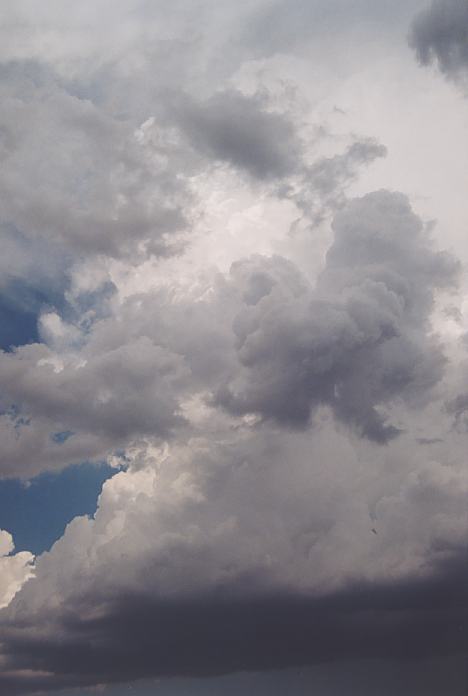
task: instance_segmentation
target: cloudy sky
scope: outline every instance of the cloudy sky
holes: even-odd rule
[[[463,696],[467,689],[468,367],[468,0],[97,0],[17,0],[0,6],[0,693],[9,696],[40,693],[61,696],[240,696]]]

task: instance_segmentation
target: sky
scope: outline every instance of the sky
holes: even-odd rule
[[[463,696],[468,686],[467,639],[468,254],[466,184],[468,168],[468,4],[467,0],[173,0],[86,0],[74,2],[20,0],[0,6],[0,652],[0,694],[67,696],[239,696]]]

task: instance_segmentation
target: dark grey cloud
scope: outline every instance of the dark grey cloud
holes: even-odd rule
[[[281,259],[259,259],[233,265],[233,279],[244,287],[245,306],[233,323],[242,370],[217,392],[216,402],[236,414],[253,413],[292,426],[306,426],[314,409],[320,405],[329,405],[340,420],[355,425],[364,436],[383,443],[398,433],[378,410],[396,398],[414,398],[428,391],[443,375],[444,359],[428,324],[435,289],[452,285],[459,265],[449,255],[434,251],[422,224],[403,195],[381,191],[350,202],[336,217],[333,226],[335,238],[327,254],[326,265],[314,290],[292,267]]]
[[[468,68],[468,2],[464,0],[433,0],[431,4],[416,17],[413,22],[410,35],[410,44],[415,50],[418,59],[424,66],[435,62],[438,67],[447,77],[455,79],[466,79]]]
[[[461,556],[441,569],[432,579],[380,584],[357,584],[344,591],[316,599],[287,592],[260,596],[248,592],[250,579],[246,576],[243,589],[218,587],[217,593],[177,599],[129,595],[116,598],[81,597],[83,604],[50,613],[47,618],[48,634],[38,636],[27,619],[20,624],[13,616],[1,625],[8,670],[0,678],[3,693],[20,694],[41,690],[50,693],[66,686],[84,686],[145,678],[182,676],[205,677],[240,671],[268,670],[370,658],[409,662],[416,660],[464,654],[466,649],[464,625],[468,608],[465,589],[467,577],[465,560]],[[460,664],[454,683],[461,693],[467,679]]]
[[[317,664],[309,667],[257,672],[234,673],[217,677],[191,679],[187,678],[176,678],[156,681],[148,680],[131,686],[139,696],[153,696],[155,688],[161,696],[210,696],[214,693],[220,693],[224,696],[236,696],[240,693],[253,694],[257,696],[281,696],[285,693],[300,694],[317,692],[322,696],[335,696],[349,690],[350,684],[359,696],[396,696],[438,696],[447,692],[453,696],[465,696],[465,656],[460,656],[412,661],[404,660],[369,659]],[[114,685],[108,690],[113,696],[128,696],[128,685]],[[72,691],[60,692],[60,696],[74,696]]]
[[[188,139],[190,146],[200,150],[211,158],[231,165],[247,172],[257,179],[266,180],[286,177],[294,172],[301,160],[301,144],[294,125],[285,115],[268,110],[268,100],[260,94],[249,97],[237,91],[231,90],[217,93],[204,102],[197,102],[186,97],[180,100],[171,114]]]

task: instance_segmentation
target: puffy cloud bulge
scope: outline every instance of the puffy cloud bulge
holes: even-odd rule
[[[419,214],[409,195],[385,188],[352,194],[365,167],[383,166],[386,150],[378,138],[334,126],[347,121],[336,105],[302,94],[301,76],[327,27],[334,45],[344,45],[364,15],[377,29],[393,17],[398,31],[409,4],[361,3],[355,16],[344,2],[283,3],[253,0],[234,8],[233,4],[124,2],[85,4],[66,13],[59,2],[39,7],[24,0],[4,10],[5,41],[1,43],[0,233],[11,262],[0,261],[0,287],[49,282],[62,293],[60,304],[43,303],[37,318],[39,340],[0,351],[0,477],[30,478],[81,461],[109,461],[123,468],[104,484],[95,516],[75,518],[52,548],[35,559],[26,552],[15,554],[10,533],[0,531],[0,688],[8,695],[89,686],[150,677],[217,674],[315,664],[328,659],[442,657],[463,652],[458,616],[465,599],[467,383],[463,269],[455,250],[444,251],[443,233]],[[463,3],[435,3],[414,20],[412,40],[423,63],[435,49],[429,22],[447,22]],[[436,49],[443,72],[462,69],[461,51]],[[281,77],[293,65],[298,84]]]
[[[8,605],[14,596],[24,583],[28,579],[33,575],[33,571],[32,566],[34,559],[33,555],[28,552],[21,552],[11,555],[15,548],[11,534],[4,530],[0,530],[0,568],[1,572],[0,577],[0,609]]]
[[[452,283],[458,265],[447,255],[431,251],[421,225],[403,196],[382,191],[349,203],[333,220],[335,239],[327,253],[325,266],[313,291],[298,281],[297,274],[281,259],[250,261],[246,274],[242,261],[232,266],[247,286],[244,296],[247,307],[238,314],[234,323],[239,360],[245,369],[226,387],[221,389],[217,400],[235,413],[259,413],[293,425],[307,424],[314,405],[329,404],[339,419],[356,425],[364,436],[383,443],[398,433],[392,425],[386,425],[377,407],[396,397],[420,397],[440,379],[444,360],[427,327],[434,289]]]

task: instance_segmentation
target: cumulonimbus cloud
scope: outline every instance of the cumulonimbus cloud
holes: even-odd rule
[[[37,322],[34,337],[0,351],[0,477],[28,479],[82,460],[112,462],[119,472],[104,484],[94,516],[74,518],[52,548],[35,559],[27,552],[14,553],[10,534],[0,531],[0,691],[10,695],[168,676],[212,676],[235,671],[266,670],[359,658],[432,659],[464,652],[459,616],[466,603],[466,390],[461,310],[452,311],[451,334],[444,335],[444,292],[456,303],[461,266],[414,198],[371,182],[359,189],[359,175],[367,165],[383,166],[387,150],[378,139],[379,122],[370,137],[355,133],[338,104],[310,104],[282,74],[304,72],[303,84],[319,80],[307,51],[308,40],[339,24],[333,47],[347,45],[342,26],[362,24],[348,2],[204,2],[145,3],[117,0],[111,12],[85,1],[71,18],[60,3],[43,3],[31,18],[30,4],[19,1],[5,12],[1,59],[0,235],[8,260],[0,258],[0,288],[6,292],[47,287],[50,292],[33,306]],[[437,59],[444,73],[459,77],[466,67],[461,38],[464,3],[435,3],[414,23],[412,40],[422,63]],[[408,4],[363,1],[361,12],[375,23]],[[356,57],[344,50],[343,75]],[[368,77],[368,54],[360,66]]]

